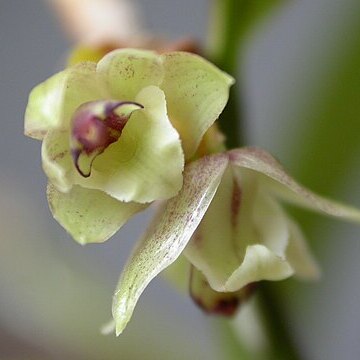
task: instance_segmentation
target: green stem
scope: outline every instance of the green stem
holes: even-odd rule
[[[241,40],[246,32],[251,16],[252,6],[255,0],[216,0],[215,14],[217,23],[215,27],[217,37],[212,59],[219,67],[232,75],[236,74],[239,61],[238,53],[242,44]],[[290,334],[288,324],[279,298],[274,288],[271,284],[266,283],[260,285],[259,294],[259,307],[269,342],[268,354],[266,358],[270,360],[298,360],[301,358]],[[227,144],[228,148],[232,148],[246,145],[244,128],[243,109],[239,92],[239,84],[232,89],[227,107],[219,119],[219,124],[227,139]],[[221,330],[224,334],[226,339],[225,344],[228,354],[229,359],[253,360],[254,359],[244,347],[237,341],[230,323],[226,321],[222,323]]]
[[[212,57],[214,62],[223,70],[233,75],[237,72],[238,56],[242,43],[241,39],[246,31],[249,14],[252,5],[250,0],[219,0],[215,2],[213,12],[213,21],[211,25],[215,32],[213,34],[213,44],[210,44],[210,50],[212,47]]]
[[[236,84],[232,89],[230,93],[228,104],[225,108],[218,121],[221,131],[225,134],[226,138],[226,146],[230,149],[245,145],[245,137],[243,119],[243,115],[241,109],[241,107],[238,102],[241,98],[239,94],[238,87]]]
[[[256,358],[250,354],[248,350],[243,346],[239,342],[239,340],[234,331],[229,321],[230,320],[218,319],[217,323],[217,329],[219,333],[218,337],[219,336],[222,342],[225,355],[227,359],[232,360],[238,359],[241,360],[256,360]]]
[[[238,67],[239,53],[241,41],[241,37],[244,31],[246,20],[246,15],[249,4],[249,0],[221,0],[216,2],[213,11],[214,23],[211,24],[215,31],[214,35],[215,39],[212,45],[213,50],[211,56],[214,63],[220,68],[236,78]],[[238,82],[232,87],[228,103],[232,105],[225,108],[218,121],[221,129],[226,136],[226,144],[228,148],[234,148],[244,143],[245,136],[243,123],[242,108],[238,103],[240,97],[240,87]]]
[[[270,345],[269,350],[269,360],[300,360],[301,358],[296,345],[289,331],[289,324],[280,301],[278,294],[274,290],[274,284],[264,282],[260,287],[258,295],[259,299],[259,308]]]

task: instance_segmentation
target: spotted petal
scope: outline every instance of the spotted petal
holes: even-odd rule
[[[99,242],[103,242],[109,238],[132,216],[144,208],[142,204],[120,202],[112,198],[101,191],[85,189],[75,185],[69,193],[63,193],[58,191],[53,185],[49,183],[47,191],[47,195],[50,208],[54,217],[69,233],[75,240],[81,244]]]
[[[166,95],[170,120],[178,131],[181,137],[186,158],[190,158],[194,153],[201,139],[205,132],[214,122],[218,117],[227,103],[229,94],[229,89],[235,80],[204,59],[196,55],[183,52],[173,52],[162,55],[165,71],[165,76],[161,87],[164,91]]]
[[[96,63],[86,62],[69,68],[49,78],[49,79],[38,85],[31,91],[25,115],[25,134],[36,139],[42,139],[49,130],[57,128],[67,128],[73,113],[80,105],[86,102],[103,98],[106,98],[106,92],[102,84],[95,73]]]
[[[48,131],[42,143],[42,167],[50,182],[61,192],[68,192],[71,188],[73,184],[74,168],[69,145],[70,137],[70,133],[69,129],[56,129]]]
[[[285,257],[285,252],[288,236],[286,219],[278,206],[265,196],[258,187],[257,180],[251,172],[244,171],[239,174],[236,169],[229,167],[223,178],[218,190],[208,210],[191,241],[185,249],[184,254],[195,267],[203,272],[211,287],[218,292],[233,292],[239,290],[248,284],[262,280],[279,280],[290,276],[293,272]]]
[[[353,207],[343,205],[339,203],[320,196],[312,192],[301,185],[288,175],[278,161],[267,152],[258,148],[243,148],[232,150],[228,153],[231,162],[235,165],[253,170],[263,175],[264,185],[277,196],[282,199],[303,207],[354,222],[360,223],[360,211]]]
[[[133,101],[138,93],[145,87],[152,85],[157,86],[161,84],[163,77],[163,67],[160,58],[154,52],[134,49],[119,49],[109,53],[97,64],[97,72],[106,84],[110,91],[112,98],[119,99],[126,101]]]
[[[116,322],[116,331],[118,335],[122,332],[129,320],[140,295],[151,280],[159,273],[177,259],[186,245],[207,209],[215,193],[228,162],[226,156],[220,155],[209,158],[204,158],[187,166],[184,173],[184,185],[179,194],[168,202],[163,214],[158,223],[146,234],[129,261],[121,277],[113,299],[113,315]]]

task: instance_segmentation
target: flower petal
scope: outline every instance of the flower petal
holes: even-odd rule
[[[96,67],[95,63],[88,62],[76,65],[56,74],[34,88],[30,93],[25,115],[25,134],[36,139],[43,139],[48,130],[60,127],[65,128],[68,126],[73,113],[78,106],[88,101],[100,99],[105,97],[106,93],[101,83],[99,82],[95,72]]]
[[[218,191],[192,239],[186,248],[184,254],[194,266],[203,272],[211,287],[218,292],[231,292],[239,290],[250,283],[262,280],[277,280],[285,278],[293,273],[285,258],[285,253],[288,237],[287,224],[283,213],[277,204],[259,189],[256,174],[244,169],[240,171],[229,167],[224,175]]]
[[[264,245],[270,250],[279,256],[285,258],[285,252],[287,248],[289,239],[288,219],[280,204],[267,193],[266,189],[260,188],[257,194],[254,204],[252,217],[255,228],[261,242]]]
[[[25,126],[24,133],[28,136],[40,140],[44,137],[48,130],[60,125],[61,118],[59,115],[61,106],[59,100],[63,92],[65,82],[67,77],[66,71],[57,74],[49,78],[49,79],[38,85],[30,92],[28,103],[25,114]]]
[[[302,279],[313,280],[319,279],[321,275],[321,271],[318,265],[309,248],[306,240],[299,226],[292,220],[288,218],[288,226],[290,233],[289,242],[288,246],[286,250],[286,257],[291,266],[294,270],[296,276]]]
[[[252,211],[251,217],[253,225],[253,230],[256,235],[256,243],[252,244],[239,232],[240,237],[237,239],[241,243],[248,244],[243,254],[243,260],[241,264],[231,275],[227,280],[223,287],[229,291],[235,291],[249,284],[263,280],[282,280],[292,275],[294,271],[285,254],[288,246],[289,238],[288,222],[285,214],[280,205],[265,192],[259,183],[259,190],[256,195],[252,209],[248,206],[242,209],[243,212]],[[243,226],[244,222],[239,221],[239,227]]]
[[[48,132],[45,137],[42,143],[42,167],[50,182],[61,192],[67,192],[71,189],[73,182],[74,167],[70,151],[69,143],[70,135],[69,129],[56,129]]]
[[[214,122],[218,117],[227,103],[229,94],[229,89],[235,80],[204,59],[196,55],[183,52],[174,52],[161,55],[164,61],[165,75],[161,88],[165,91],[168,105],[169,118],[179,133],[182,141],[186,159],[189,159],[193,155],[203,136],[206,131]]]
[[[264,245],[257,244],[255,245],[251,245],[246,248],[245,256],[241,265],[229,278],[224,286],[224,290],[229,291],[235,291],[250,283],[262,280],[267,280],[276,281],[285,279],[293,275],[294,271],[286,260],[271,251]]]
[[[134,49],[118,49],[107,54],[97,65],[97,73],[102,77],[110,91],[112,97],[119,100],[126,101],[134,100],[137,94],[145,87],[152,85],[157,86],[161,84],[163,77],[163,68],[161,60],[154,52]]]
[[[58,191],[53,185],[49,183],[47,191],[47,195],[50,208],[54,217],[69,233],[76,241],[83,245],[87,243],[103,242],[109,238],[132,216],[136,213],[144,209],[144,205],[133,203],[126,203],[120,202],[112,198],[101,191],[85,189],[79,186],[74,186],[69,193],[63,193]]]
[[[234,165],[254,170],[264,175],[264,182],[270,191],[271,191],[277,196],[282,199],[313,210],[344,219],[355,222],[360,222],[360,211],[353,207],[343,205],[334,201],[329,200],[314,193],[299,184],[285,172],[283,168],[274,157],[265,151],[258,148],[253,148],[248,148],[236,149],[228,152],[230,160]]]
[[[235,314],[242,302],[246,301],[256,288],[256,284],[249,284],[238,291],[234,292],[218,292],[212,289],[202,273],[194,267],[192,267],[190,283],[190,294],[195,303],[206,313],[225,316],[232,316]]]
[[[204,158],[188,165],[184,173],[184,185],[179,194],[168,202],[163,215],[155,227],[151,227],[151,231],[147,233],[135,251],[122,274],[113,299],[113,315],[116,322],[116,330],[117,336],[122,332],[129,320],[140,295],[151,280],[165,268],[175,261],[186,245],[207,209],[215,193],[228,162],[226,156],[220,155]]]
[[[195,267],[204,273],[212,288],[219,291],[224,291],[224,285],[233,272],[240,265],[241,261],[238,255],[238,245],[235,238],[235,226],[234,222],[238,220],[237,215],[243,203],[242,193],[239,185],[234,179],[232,169],[229,167],[225,172],[217,192],[213,200],[195,233],[185,249],[184,254]],[[253,242],[254,235],[251,231],[251,221],[244,220],[244,225],[241,229],[247,241]],[[250,212],[245,212],[244,215],[250,215]]]
[[[87,178],[78,177],[79,184],[85,187],[100,189],[118,200],[124,201],[149,202],[155,200],[165,199],[176,195],[182,186],[182,174],[184,163],[184,158],[178,133],[172,126],[166,114],[166,105],[164,93],[158,88],[154,86],[149,86],[141,91],[136,98],[137,102],[143,105],[144,109],[134,112],[124,128],[121,136],[117,142],[112,144],[100,155],[94,160],[91,177]]]

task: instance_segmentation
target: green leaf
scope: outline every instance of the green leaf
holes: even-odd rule
[[[82,244],[103,242],[109,238],[131,217],[136,213],[144,209],[144,205],[133,203],[126,203],[115,200],[101,191],[85,189],[79,186],[74,186],[70,192],[66,193],[59,192],[50,182],[47,191],[47,195],[50,208],[54,217],[78,243]]]
[[[184,173],[184,184],[182,189],[176,197],[168,201],[163,214],[158,223],[150,229],[139,244],[126,266],[119,281],[113,300],[113,314],[116,324],[116,330],[117,336],[123,331],[131,316],[138,299],[151,280],[165,268],[175,261],[181,253],[191,237],[206,211],[215,193],[228,162],[227,157],[221,154],[213,157],[206,157],[187,166]]]
[[[239,51],[244,44],[244,40],[251,32],[258,22],[262,20],[267,15],[278,5],[285,0],[216,0],[214,5],[210,31],[210,49],[212,52],[212,58],[219,67],[231,74],[235,73],[237,69]]]

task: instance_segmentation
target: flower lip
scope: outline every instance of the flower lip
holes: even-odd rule
[[[125,126],[130,118],[131,114],[136,110],[142,109],[145,107],[139,103],[128,101],[98,101],[94,101],[83,104],[78,108],[74,114],[72,121],[71,138],[71,151],[74,164],[78,172],[84,177],[90,177],[92,164],[96,157],[100,154],[111,144],[117,141],[120,137]]]

